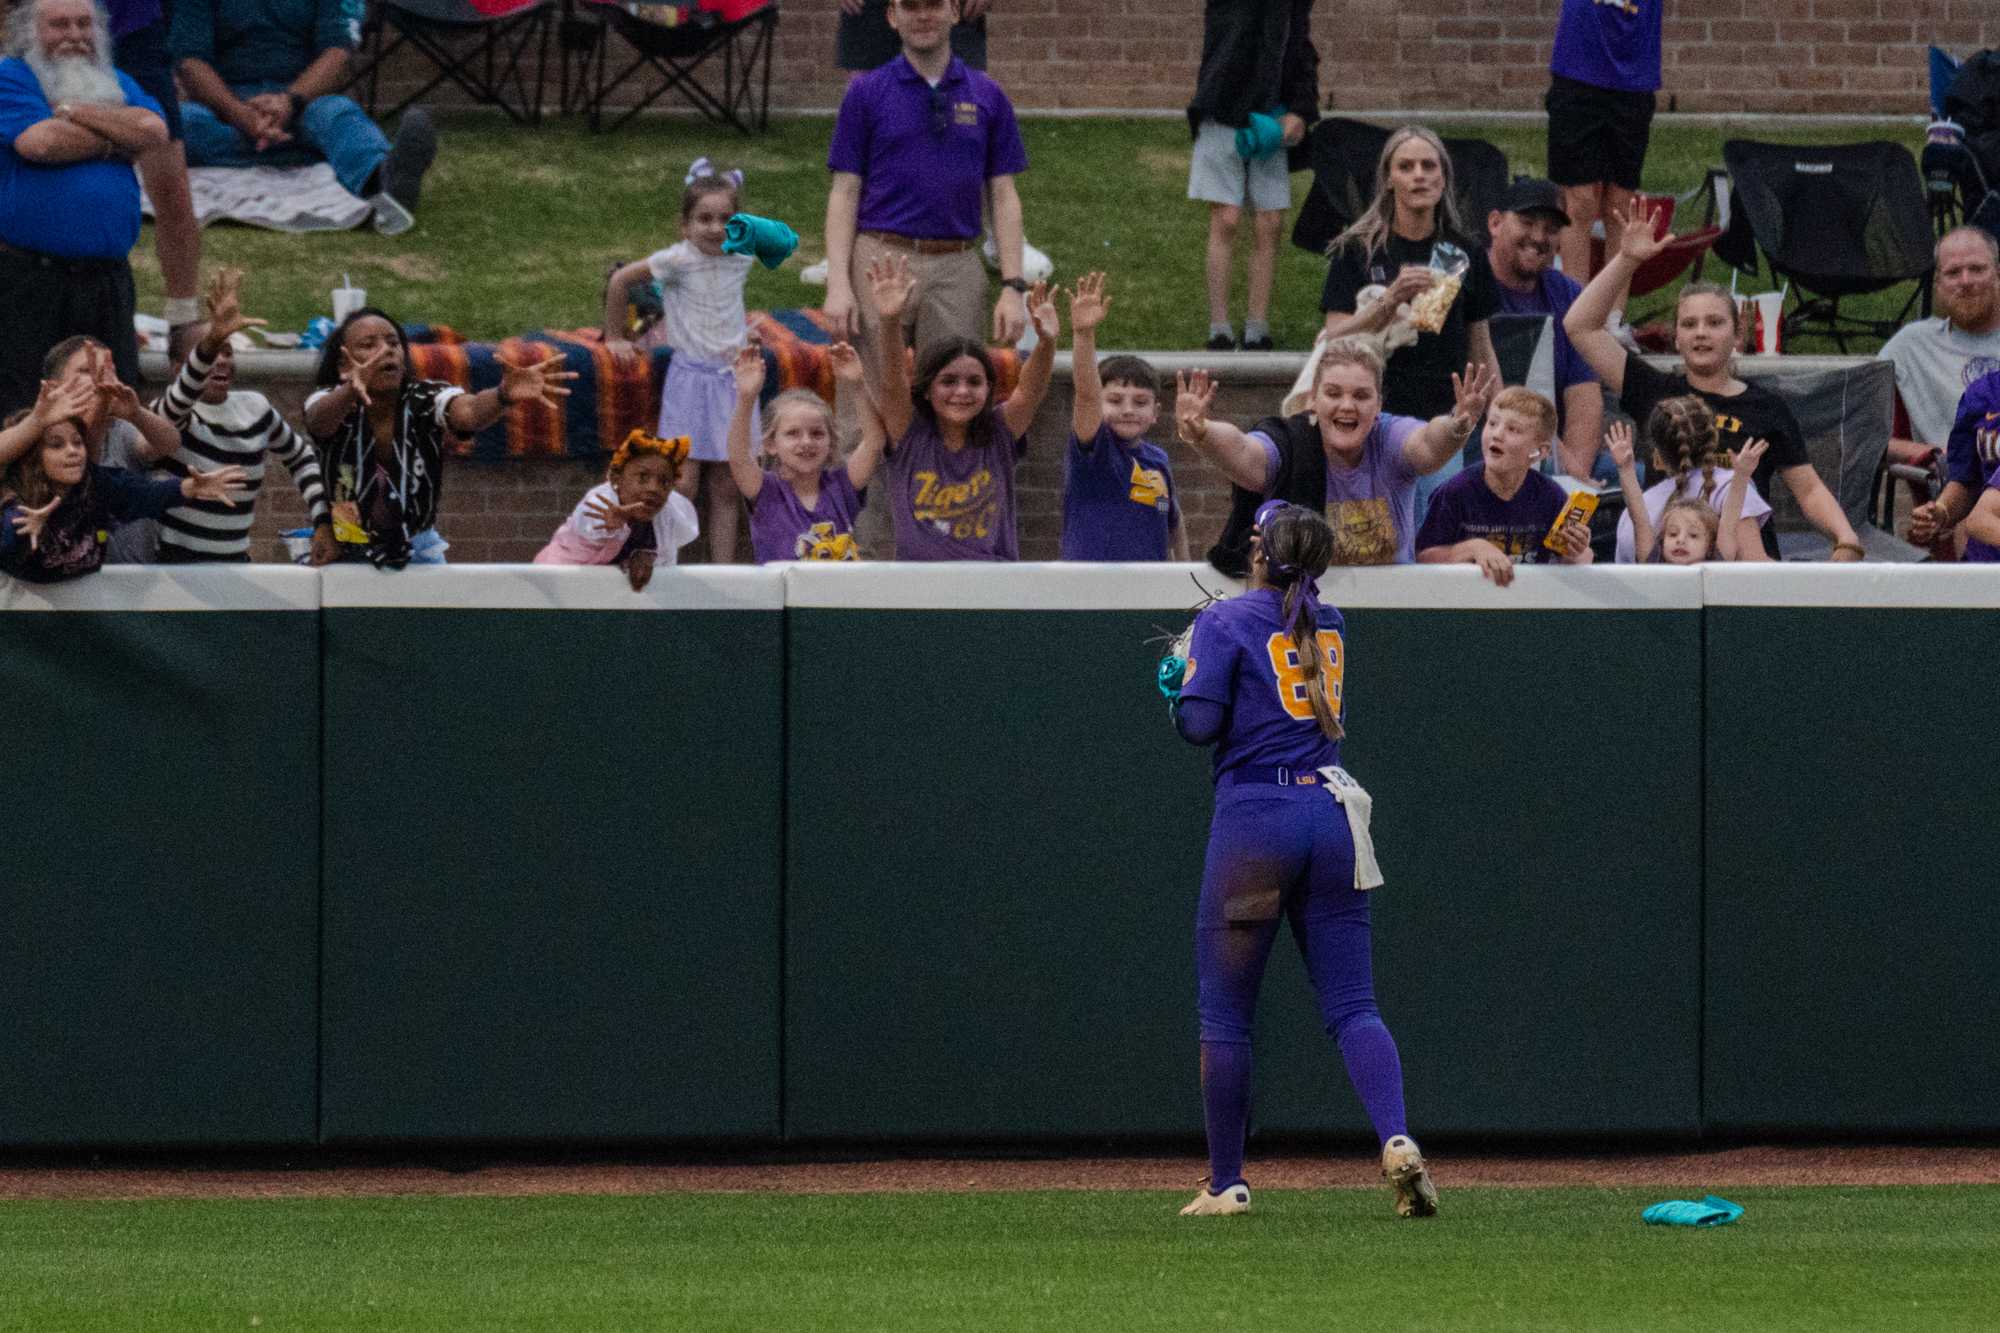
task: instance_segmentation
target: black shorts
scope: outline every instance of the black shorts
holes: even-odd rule
[[[167,40],[167,23],[163,20],[115,39],[113,46],[113,63],[118,70],[126,74],[160,104],[170,139],[177,141],[183,140],[180,110]]]
[[[1547,174],[1556,185],[1573,186],[1606,182],[1630,190],[1638,190],[1657,96],[1653,93],[1604,89],[1557,75],[1545,97],[1548,120]]]
[[[887,63],[901,53],[901,39],[887,21],[888,0],[864,0],[862,11],[854,16],[841,11],[836,34],[836,60],[839,68],[853,72],[869,71]],[[983,71],[986,67],[986,24],[983,16],[972,23],[955,23],[950,34],[953,53],[971,68]]]

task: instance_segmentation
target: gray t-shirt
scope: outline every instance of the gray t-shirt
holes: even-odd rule
[[[160,543],[158,520],[140,519],[121,524],[113,529],[105,553],[105,564],[157,564]],[[143,475],[152,469],[140,456],[143,438],[135,426],[120,418],[110,422],[104,442],[102,461],[103,466],[126,469]]]
[[[1909,416],[1912,436],[1920,442],[1940,447],[1945,446],[1955,418],[1958,401],[1966,386],[2000,367],[2000,330],[1976,335],[1953,327],[1946,318],[1931,318],[1905,325],[1883,347],[1877,355],[1893,364],[1897,389]]]

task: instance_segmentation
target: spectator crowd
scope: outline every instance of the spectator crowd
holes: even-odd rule
[[[984,69],[986,0],[843,0],[838,59],[853,75],[830,133],[824,269],[836,402],[770,385],[745,310],[745,180],[699,160],[683,182],[678,239],[609,275],[603,334],[615,355],[671,348],[655,426],[608,445],[608,471],[552,534],[539,562],[618,565],[636,588],[705,532],[712,560],[757,559],[1013,560],[1019,558],[1017,474],[1067,326],[1075,388],[1064,453],[1063,559],[1098,561],[1186,560],[1190,544],[1164,429],[1231,483],[1232,513],[1207,558],[1226,573],[1245,570],[1257,507],[1275,497],[1327,515],[1339,564],[1471,563],[1504,585],[1518,564],[1778,559],[1771,498],[1779,483],[1840,561],[1863,557],[1862,539],[1808,457],[1804,433],[1784,398],[1736,373],[1745,335],[1737,299],[1712,283],[1684,284],[1672,312],[1673,370],[1642,357],[1621,316],[1634,273],[1666,244],[1634,210],[1660,73],[1661,5],[1562,0],[1551,61],[1547,179],[1517,177],[1485,218],[1460,216],[1451,151],[1422,125],[1394,130],[1376,160],[1371,199],[1329,246],[1321,331],[1293,397],[1247,427],[1215,415],[1218,379],[1200,370],[1167,383],[1144,358],[1099,353],[1115,322],[1118,277],[1090,270],[1052,287],[1046,257],[1028,243],[1016,178],[1030,166],[1009,98]],[[348,310],[328,338],[300,422],[235,382],[235,344],[253,325],[240,272],[214,272],[203,295],[186,166],[325,160],[388,236],[410,228],[438,139],[421,108],[406,114],[393,141],[341,92],[360,30],[349,0],[128,0],[17,0],[0,69],[0,411],[0,571],[31,581],[76,577],[111,561],[246,561],[258,493],[274,457],[297,485],[310,521],[295,542],[303,563],[364,560],[385,569],[445,560],[438,515],[453,445],[524,402],[559,406],[575,376],[557,358],[505,367],[498,386],[477,393],[415,376],[405,329],[383,309]],[[1307,0],[1210,2],[1191,104],[1188,198],[1207,206],[1208,350],[1270,350],[1277,247],[1320,100]],[[1907,412],[1890,457],[1940,467],[1943,490],[1915,506],[1907,536],[1943,558],[2000,559],[2000,243],[1969,225],[1937,242],[1936,316],[1908,324],[1882,349]],[[154,207],[175,370],[163,393],[141,400],[130,252],[139,235],[142,180]],[[1553,393],[1504,384],[1491,321],[1521,315],[1549,318]],[[1240,333],[1228,300],[1244,233],[1249,280]],[[641,290],[657,293],[657,317],[635,329],[628,308]],[[1009,392],[990,345],[1022,350]],[[1622,517],[1592,542],[1600,501]],[[1605,259],[1591,272],[1591,229],[1602,227]]]

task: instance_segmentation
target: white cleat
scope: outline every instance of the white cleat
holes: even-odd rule
[[[800,281],[807,285],[823,287],[827,285],[829,268],[827,260],[823,259],[804,268],[799,275]]]
[[[1408,1136],[1395,1136],[1384,1145],[1381,1159],[1383,1175],[1391,1184],[1395,1194],[1395,1209],[1399,1217],[1412,1218],[1431,1217],[1437,1213],[1437,1191],[1429,1177],[1425,1161],[1416,1143]]]
[[[1195,1198],[1180,1210],[1180,1216],[1214,1216],[1247,1214],[1251,1207],[1250,1192],[1246,1184],[1238,1183],[1217,1194],[1204,1188]]]

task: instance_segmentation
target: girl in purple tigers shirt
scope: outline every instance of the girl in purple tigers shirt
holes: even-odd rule
[[[1208,1183],[1181,1215],[1225,1215],[1249,1212],[1250,1196],[1242,1171],[1252,1078],[1252,1031],[1258,987],[1281,920],[1289,921],[1324,1017],[1382,1145],[1382,1170],[1393,1186],[1399,1216],[1433,1216],[1437,1198],[1416,1143],[1406,1133],[1402,1072],[1397,1048],[1377,1009],[1372,986],[1369,901],[1365,890],[1381,882],[1366,833],[1368,796],[1338,768],[1345,657],[1342,615],[1317,600],[1316,578],[1329,566],[1335,539],[1327,522],[1311,510],[1272,499],[1258,509],[1252,527],[1248,592],[1204,609],[1193,626],[1174,720],[1190,743],[1213,746],[1216,799],[1196,921],[1201,1083],[1210,1163]]]
[[[1022,369],[1016,389],[1003,404],[993,405],[996,376],[990,356],[978,341],[944,338],[922,349],[914,386],[906,360],[901,317],[916,288],[907,258],[897,256],[872,263],[866,275],[880,316],[880,408],[889,441],[890,502],[897,560],[966,560],[1011,561],[1018,559],[1014,471],[1029,427],[1049,385],[1060,324],[1052,290],[1038,282],[1026,302],[1040,341]]]
[[[885,437],[879,416],[867,396],[860,357],[847,342],[835,342],[829,349],[838,392],[862,395],[862,440],[843,465],[828,467],[835,459],[835,418],[827,403],[811,390],[795,389],[779,393],[763,416],[763,448],[773,461],[767,469],[752,458],[750,440],[766,370],[762,352],[754,346],[740,350],[733,364],[737,398],[728,433],[728,458],[733,480],[749,505],[754,556],[759,563],[795,560],[857,560],[861,557],[853,536],[854,522],[862,507],[861,494],[881,463]]]

